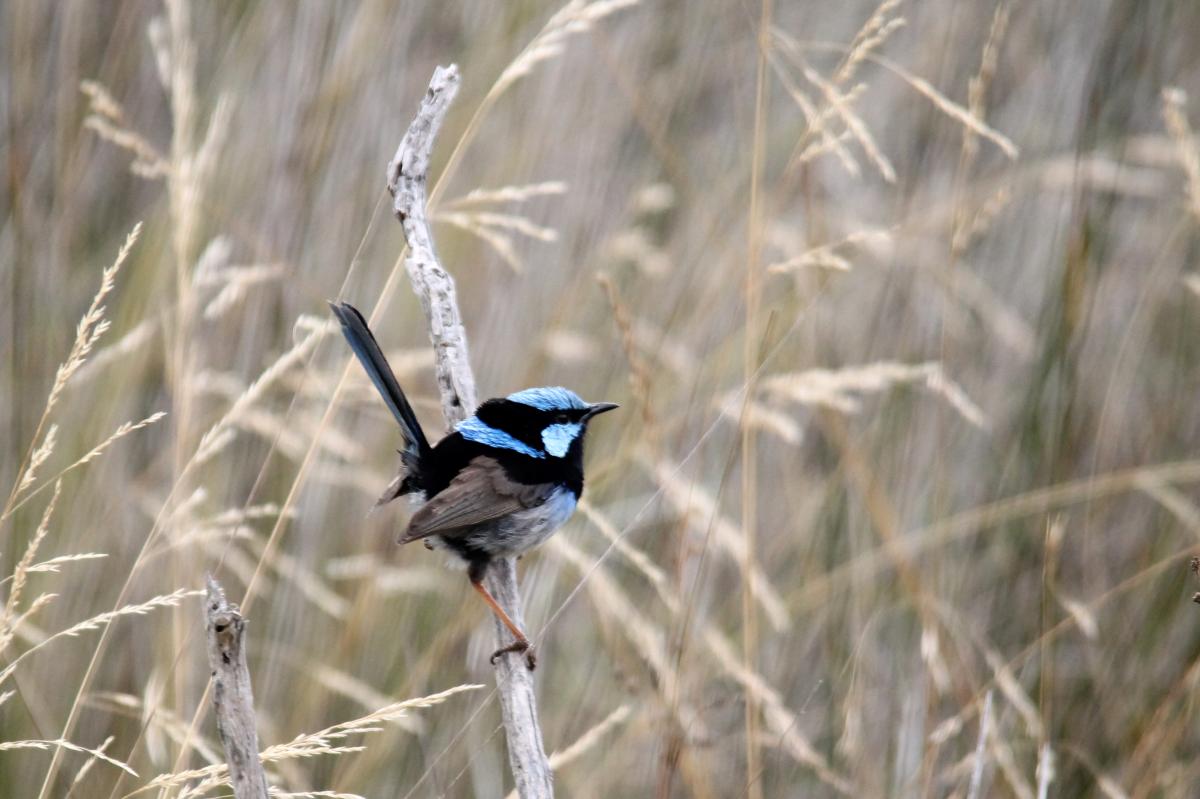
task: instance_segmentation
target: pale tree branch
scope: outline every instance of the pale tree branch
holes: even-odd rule
[[[419,110],[387,169],[387,182],[394,199],[394,212],[402,225],[409,248],[405,268],[427,316],[431,341],[435,351],[437,380],[446,421],[451,427],[474,410],[477,398],[474,378],[469,361],[465,331],[458,307],[454,281],[438,261],[426,214],[426,189],[430,156],[436,135],[460,84],[457,66],[436,69]],[[497,658],[496,673],[510,766],[520,799],[541,799],[553,796],[552,774],[544,749],[538,716],[532,675],[520,653],[510,653]],[[518,625],[524,627],[514,559],[495,559],[488,570],[485,586]],[[495,624],[497,640],[503,643],[506,628],[496,619]]]
[[[207,649],[212,681],[212,699],[216,715],[219,735],[226,753],[230,779],[236,799],[268,799],[268,786],[259,753],[250,676],[247,664],[245,642],[245,621],[236,605],[228,602],[221,587],[212,576],[208,574],[205,610]]]

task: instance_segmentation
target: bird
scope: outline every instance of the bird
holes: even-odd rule
[[[533,671],[537,661],[528,638],[482,584],[489,565],[496,558],[518,557],[545,541],[571,517],[584,488],[583,445],[590,420],[619,407],[611,402],[586,403],[572,390],[555,386],[528,388],[500,398],[489,399],[432,446],[361,312],[347,302],[329,302],[350,347],[401,428],[400,471],[376,503],[376,507],[411,493],[423,500],[397,541],[401,544],[422,540],[427,548],[448,551],[454,559],[465,564],[470,583],[512,635],[515,641],[494,651],[489,660],[494,664],[504,653],[524,653],[527,667]]]

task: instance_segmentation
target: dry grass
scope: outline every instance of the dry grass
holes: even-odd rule
[[[460,576],[424,550],[391,545],[407,509],[367,510],[396,467],[394,426],[325,317],[324,299],[341,295],[367,310],[432,436],[440,433],[427,341],[416,300],[397,289],[402,235],[387,214],[382,172],[436,63],[458,62],[465,82],[435,155],[438,251],[457,279],[479,382],[487,396],[550,383],[625,405],[589,437],[588,496],[568,530],[522,563],[547,742],[561,796],[720,796],[1191,797],[1200,774],[1200,738],[1193,717],[1200,644],[1189,559],[1200,546],[1199,275],[1194,256],[1200,225],[1199,67],[1187,34],[1200,24],[1192,4],[1122,0],[1081,16],[1071,3],[880,2],[669,5],[631,2],[390,4],[118,2],[99,27],[87,5],[12,0],[0,7],[0,265],[1,437],[0,796],[217,797],[228,790],[211,720],[196,590],[209,569],[246,605],[264,755],[279,796],[505,796],[510,788],[491,690],[489,619]]]

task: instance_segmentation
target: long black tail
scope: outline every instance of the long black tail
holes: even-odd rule
[[[415,414],[384,355],[361,313],[348,303],[338,303],[330,301],[329,305],[340,323],[344,335],[360,362],[399,424],[405,439],[405,447],[402,455],[405,465],[411,472],[431,449]]]

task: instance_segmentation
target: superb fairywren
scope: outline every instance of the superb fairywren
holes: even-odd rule
[[[515,642],[492,653],[491,662],[506,652],[525,652],[530,670],[536,664],[527,638],[481,583],[492,558],[518,556],[546,540],[570,517],[583,490],[583,441],[590,418],[618,407],[612,403],[586,403],[573,392],[561,387],[532,388],[482,403],[473,415],[456,425],[455,430],[431,446],[382,352],[359,311],[347,303],[329,303],[340,323],[343,334],[400,426],[403,439],[401,471],[379,499],[377,506],[409,493],[423,494],[425,501],[411,519],[398,543],[423,540],[429,549],[446,549],[467,563],[470,582],[514,636]]]

